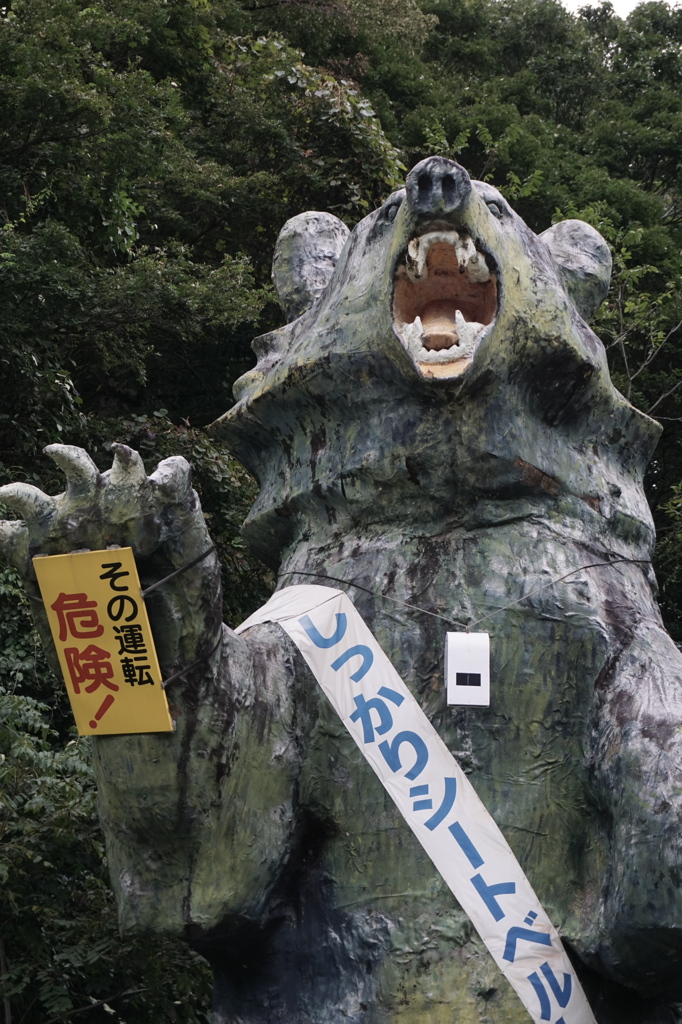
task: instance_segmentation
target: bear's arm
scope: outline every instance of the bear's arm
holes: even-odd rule
[[[220,925],[260,917],[288,855],[296,823],[294,796],[303,757],[309,699],[314,694],[293,644],[279,627],[268,624],[251,628],[244,638],[223,627],[223,650],[211,668],[170,686],[181,689],[181,708],[174,734],[97,737],[93,742],[101,821],[105,833],[110,872],[117,898],[121,925],[125,931],[149,930],[169,934],[201,934]]]
[[[112,469],[102,474],[84,450],[61,444],[46,449],[67,475],[65,493],[52,497],[25,482],[0,487],[0,499],[16,510],[22,518],[0,524],[0,553],[18,570],[31,597],[36,623],[57,671],[56,654],[36,580],[33,557],[79,551],[133,548],[143,588],[153,588],[146,601],[175,727],[172,733],[97,736],[93,743],[102,824],[105,832],[110,872],[119,903],[121,922],[126,930],[148,929],[168,934],[201,933],[231,918],[257,916],[277,879],[295,829],[294,796],[306,732],[305,701],[317,692],[291,642],[278,626],[262,625],[241,638],[222,624],[220,568],[196,494],[191,488],[190,467],[182,457],[167,459],[148,477],[138,453],[115,443]],[[297,685],[306,698],[297,707]]]
[[[653,613],[636,624],[630,637],[600,680],[596,698],[592,759],[595,788],[613,850],[599,905],[600,958],[625,985],[633,974],[648,972],[660,995],[677,999],[682,941],[679,927],[681,898],[682,854],[679,825],[682,808],[682,654]]]

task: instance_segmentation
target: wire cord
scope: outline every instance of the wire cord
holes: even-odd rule
[[[388,601],[433,617],[467,631],[485,621],[519,604],[540,592],[559,583],[563,582],[580,572],[589,569],[614,566],[623,563],[645,565],[649,566],[653,563],[649,560],[618,557],[609,561],[585,564],[562,576],[558,577],[515,600],[466,624],[434,612],[425,608],[373,590],[360,584],[329,575],[299,571],[286,571],[279,576],[301,576],[327,580],[345,585],[354,587],[382,600]]]

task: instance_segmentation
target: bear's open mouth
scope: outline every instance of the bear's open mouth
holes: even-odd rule
[[[493,322],[497,312],[497,278],[484,254],[478,250],[469,235],[448,225],[435,223],[428,225],[410,240],[404,259],[398,263],[394,281],[393,314],[394,327],[408,352],[425,375],[441,377],[457,376],[467,369],[487,327]]]

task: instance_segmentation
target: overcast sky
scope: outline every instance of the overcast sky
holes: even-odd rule
[[[623,18],[627,16],[630,12],[642,0],[611,0],[615,11],[618,16]],[[562,4],[566,9],[576,12],[580,7],[587,6],[598,6],[598,0],[561,0]],[[679,3],[675,3],[671,6],[679,6]]]

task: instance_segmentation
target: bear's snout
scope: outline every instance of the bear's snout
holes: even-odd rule
[[[406,184],[407,201],[412,210],[419,215],[437,216],[451,214],[461,209],[467,201],[471,192],[471,180],[466,170],[456,162],[439,156],[433,156],[422,161],[413,168],[407,177]]]

